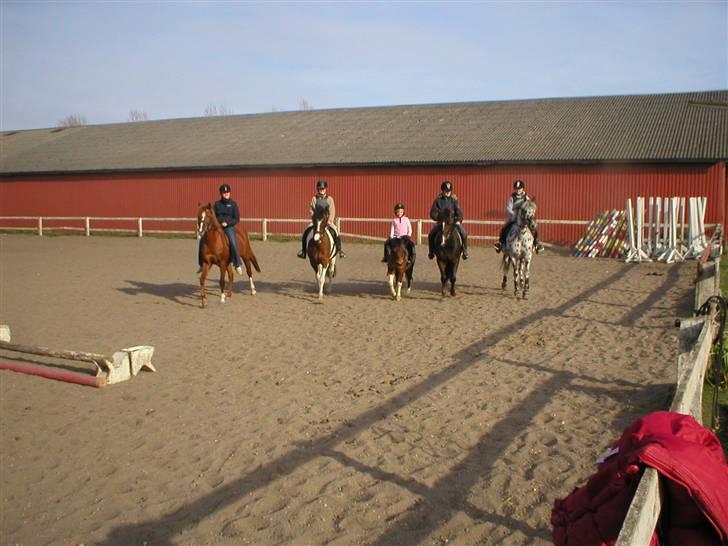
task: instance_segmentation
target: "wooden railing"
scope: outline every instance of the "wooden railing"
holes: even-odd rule
[[[670,411],[692,416],[698,422],[702,424],[702,399],[705,374],[709,365],[712,345],[716,333],[715,314],[712,310],[710,315],[680,320],[681,333],[680,348],[677,363],[677,385]],[[638,486],[620,532],[616,546],[649,545],[660,516],[662,506],[661,479],[659,473],[653,468],[647,467]],[[720,254],[709,267],[701,268],[695,291],[696,310],[713,295],[720,295]]]
[[[0,230],[36,231],[39,236],[43,236],[45,232],[69,231],[82,233],[88,237],[94,232],[102,233],[106,232],[135,233],[139,238],[146,234],[160,234],[160,233],[196,236],[196,219],[192,217],[178,218],[148,217],[97,217],[87,216],[83,217],[61,216],[0,216]],[[241,222],[259,224],[261,230],[250,232],[259,235],[265,242],[271,234],[282,236],[300,236],[304,226],[311,221],[306,218],[241,218]],[[336,219],[337,228],[342,235],[365,240],[382,241],[386,238],[357,233],[352,230],[347,230],[347,224],[362,223],[376,223],[383,224],[382,233],[387,233],[391,218],[352,218],[345,217]],[[422,244],[425,236],[425,227],[433,223],[430,219],[413,219],[414,238],[418,244]],[[189,223],[189,230],[177,230],[151,229],[145,228],[145,224],[163,222]],[[302,228],[298,233],[271,232],[270,225],[277,224],[301,224]],[[545,220],[539,220],[539,224],[587,226],[589,222],[578,220]],[[487,225],[500,226],[504,223],[499,220],[466,220],[463,225],[468,226]],[[108,224],[110,221],[119,224],[129,223],[129,228],[94,227],[94,224]],[[495,240],[498,236],[470,234],[468,238],[476,240]],[[59,222],[71,222],[75,225],[57,225]],[[26,222],[25,226],[10,225]],[[49,222],[55,225],[49,226]]]

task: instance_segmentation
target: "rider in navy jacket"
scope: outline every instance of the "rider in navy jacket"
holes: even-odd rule
[[[223,228],[228,238],[230,245],[231,260],[238,274],[242,274],[242,262],[238,249],[234,226],[239,223],[240,219],[239,209],[237,203],[231,199],[231,187],[227,184],[222,184],[219,188],[221,199],[215,202],[213,208],[217,219]]]
[[[436,223],[428,235],[428,242],[429,248],[428,259],[434,259],[434,243],[436,235],[440,233],[442,229],[440,221],[440,215],[443,210],[448,208],[453,210],[454,215],[455,227],[458,231],[461,237],[463,245],[462,254],[463,259],[468,259],[467,242],[467,235],[461,224],[463,220],[463,215],[458,203],[457,196],[452,193],[452,185],[450,181],[446,180],[441,185],[441,192],[435,200],[431,208],[430,215],[431,219]]]

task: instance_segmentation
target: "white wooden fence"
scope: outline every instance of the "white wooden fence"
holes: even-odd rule
[[[133,233],[140,237],[145,234],[159,234],[196,235],[196,221],[195,217],[175,218],[147,217],[115,217],[27,216],[0,216],[0,230],[28,231],[32,229],[41,237],[46,232],[78,232],[88,236],[95,232],[102,233],[106,232]],[[284,236],[300,236],[304,226],[311,222],[308,218],[241,218],[241,222],[259,224],[261,229],[248,233],[259,234],[265,242],[271,235]],[[344,218],[336,218],[337,228],[342,235],[365,240],[383,241],[387,237],[378,237],[347,231],[347,224],[362,223],[376,223],[383,224],[381,233],[387,233],[391,218]],[[145,224],[158,222],[189,222],[190,230],[166,230],[145,228]],[[422,244],[425,226],[434,223],[429,219],[413,219],[414,237],[418,244]],[[276,224],[295,223],[303,225],[298,233],[287,233],[271,230],[270,226]],[[585,226],[590,222],[578,220],[546,220],[539,220],[539,224],[566,225],[578,225]],[[466,220],[463,225],[487,225],[502,226],[503,220]],[[128,223],[130,227],[122,228],[94,227],[109,222]],[[468,238],[478,240],[495,240],[498,235],[479,235],[471,234]],[[28,225],[21,227],[11,224],[25,221]],[[57,225],[58,222],[73,223],[70,225]]]

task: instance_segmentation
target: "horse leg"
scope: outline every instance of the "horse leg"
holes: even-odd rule
[[[225,303],[226,296],[225,291],[225,282],[226,274],[227,270],[233,268],[229,263],[226,269],[225,267],[219,266],[220,272],[220,302]]]
[[[456,273],[453,265],[453,270],[450,277],[451,286],[450,293],[451,296],[456,296],[456,291],[455,287],[456,281]]]
[[[520,266],[520,260],[517,258],[512,260],[513,267],[514,289],[514,294],[516,297],[518,293]]]
[[[447,294],[446,285],[447,283],[446,266],[439,258],[437,263],[440,270],[441,278],[441,294],[444,298]]]
[[[250,292],[251,290],[251,295],[255,295],[256,293],[255,285],[254,285],[251,265],[251,261],[247,254],[241,254],[241,258],[245,266],[246,273],[248,277]]]
[[[326,274],[327,268],[325,268],[320,264],[318,264],[316,273],[316,277],[318,290],[318,299],[321,300],[323,299],[323,291],[326,278]]]
[[[507,285],[507,277],[510,266],[509,259],[505,254],[502,259],[501,270],[502,268],[503,273],[501,285],[501,289],[504,290]]]
[[[527,299],[528,289],[529,291],[530,285],[529,280],[530,260],[524,263],[524,275],[523,288],[522,295],[523,299]]]
[[[397,302],[401,300],[401,292],[403,283],[404,275],[404,271],[401,267],[396,272],[396,279],[397,283],[396,294],[395,298]],[[405,265],[406,268],[406,262]]]
[[[201,275],[200,276],[200,287],[201,305],[200,303],[201,308],[205,308],[207,303],[207,299],[206,295],[205,286],[206,277],[207,277],[210,266],[207,262],[203,262]]]
[[[387,276],[388,278],[388,284],[390,292],[392,298],[396,298],[396,292],[394,286],[394,281],[395,277],[394,272],[389,272]]]

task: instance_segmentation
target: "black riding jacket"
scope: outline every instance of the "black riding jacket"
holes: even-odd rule
[[[216,201],[213,208],[218,222],[226,222],[228,227],[231,227],[240,222],[240,215],[238,206],[234,200],[230,199],[221,199]]]
[[[454,220],[457,222],[462,222],[463,216],[461,209],[459,208],[457,196],[453,194],[449,197],[445,196],[444,193],[440,193],[433,203],[430,214],[431,219],[436,222],[440,221],[440,217],[441,211],[447,208],[452,209],[454,216]]]

